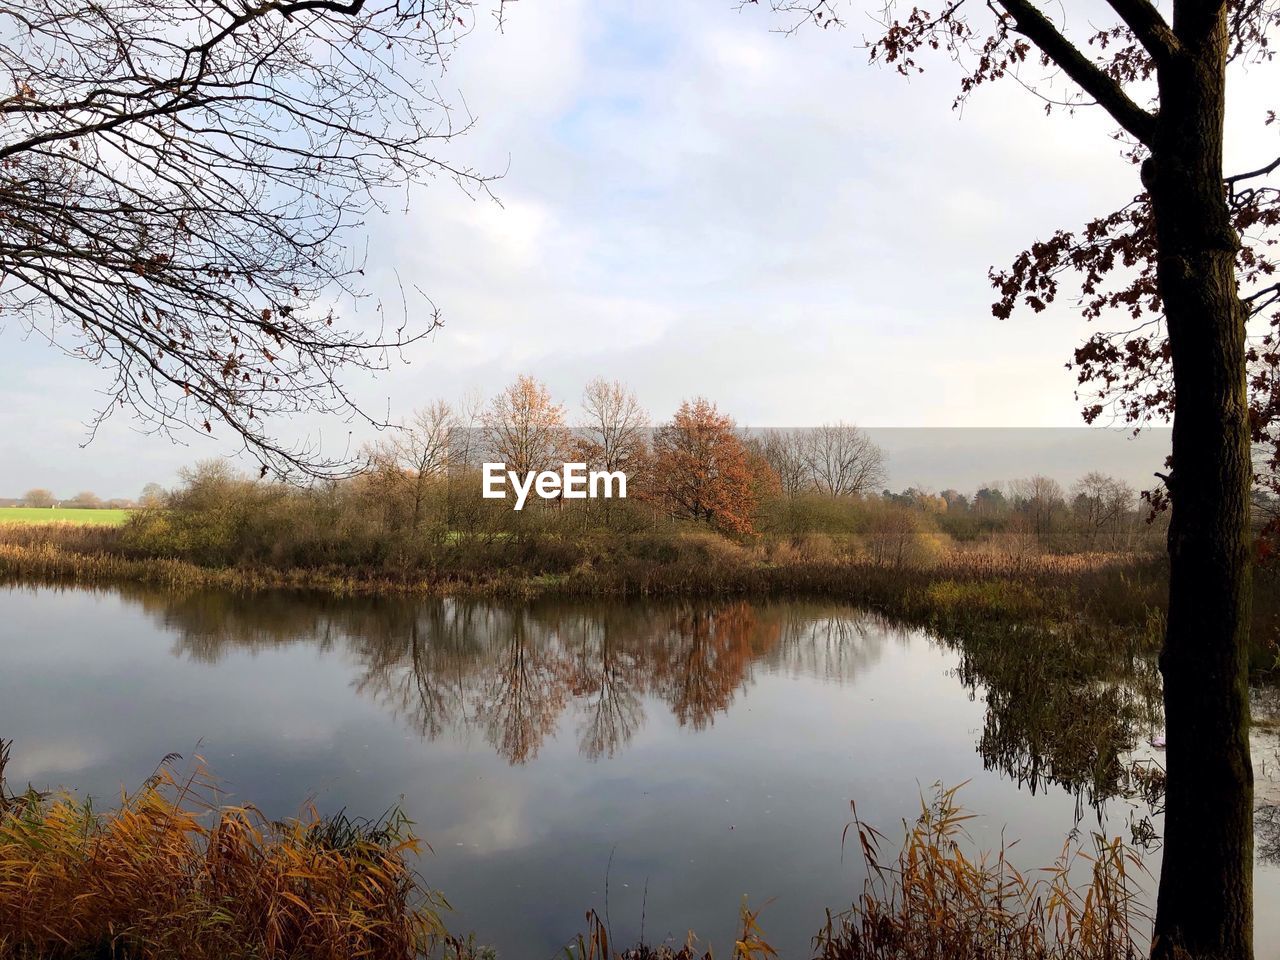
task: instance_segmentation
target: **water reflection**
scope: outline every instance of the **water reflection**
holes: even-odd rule
[[[868,616],[819,616],[796,606],[762,607],[742,602],[709,606],[593,605],[536,604],[526,607],[443,600],[332,601],[324,598],[275,595],[246,602],[218,593],[168,597],[143,592],[134,598],[177,637],[176,654],[212,664],[236,649],[256,650],[296,642],[312,642],[325,652],[339,646],[360,665],[354,688],[382,704],[424,738],[435,739],[449,732],[478,729],[499,755],[514,765],[531,761],[572,703],[581,755],[593,759],[614,756],[644,724],[646,698],[664,703],[682,728],[709,728],[751,681],[755,668],[810,674],[836,683],[850,681],[860,669],[875,662],[887,637],[903,634]]]
[[[959,652],[958,678],[973,694],[985,693],[986,710],[978,747],[988,769],[996,769],[1034,794],[1056,785],[1073,792],[1081,806],[1100,807],[1105,800],[1134,790],[1131,754],[1162,725],[1162,709],[1158,667],[1148,648],[1134,638],[1081,625],[1071,628],[994,628],[978,624],[946,642]]]
[[[450,600],[346,599],[279,593],[245,598],[215,592],[173,596],[137,590],[129,595],[176,638],[177,655],[212,664],[236,650],[256,651],[303,642],[323,652],[340,651],[357,665],[354,687],[425,739],[476,731],[509,764],[529,763],[569,712],[581,755],[592,760],[614,757],[645,726],[647,705],[661,704],[682,728],[706,730],[752,685],[756,671],[768,670],[847,684],[878,661],[887,642],[906,643],[910,633],[872,614],[820,604],[683,603],[673,604],[539,602],[525,605]],[[1128,787],[1126,758],[1160,722],[1156,665],[1131,641],[1086,630],[996,630],[977,625],[962,635],[933,639],[957,652],[956,678],[986,708],[976,747],[985,764],[1035,794],[1055,785],[1073,793],[1079,805],[1097,807]]]
[[[1020,839],[1020,863],[1048,863],[1087,806],[1126,790],[1125,761],[1149,736],[1155,667],[1122,638],[1085,633],[970,629],[962,636],[936,637],[836,603],[531,603],[342,599],[286,593],[251,596],[39,589],[6,593],[0,627],[2,734],[15,740],[15,777],[45,787],[69,784],[109,801],[121,784],[136,785],[170,749],[189,753],[197,742],[235,797],[283,817],[314,795],[324,809],[376,814],[399,797],[433,845],[425,869],[459,910],[458,929],[474,927],[505,956],[551,956],[577,930],[584,908],[602,905],[604,874],[611,869],[615,933],[626,940],[644,915],[661,935],[695,929],[718,943],[728,942],[742,894],[769,907],[766,928],[785,955],[804,955],[823,906],[847,903],[862,881],[838,843],[853,798],[868,821],[892,828],[934,780],[969,782],[964,802],[984,816],[975,822],[976,842],[994,847],[1001,829]],[[1127,804],[1112,801],[1106,815],[1121,831]]]

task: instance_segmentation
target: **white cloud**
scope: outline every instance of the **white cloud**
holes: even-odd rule
[[[370,287],[395,306],[400,286],[420,287],[444,313],[447,325],[380,380],[353,377],[354,392],[376,411],[401,415],[430,397],[495,390],[520,371],[542,376],[565,401],[575,402],[585,381],[599,372],[627,380],[660,418],[684,396],[704,392],[745,422],[802,424],[840,417],[881,425],[1076,425],[1075,380],[1063,366],[1087,329],[1067,306],[1002,323],[991,317],[987,267],[1006,263],[1035,238],[1114,208],[1138,190],[1136,170],[1121,161],[1108,119],[1094,111],[1050,115],[1012,83],[984,86],[959,113],[951,108],[959,73],[939,56],[929,72],[909,80],[866,62],[856,29],[779,35],[767,10],[719,2],[542,0],[509,6],[505,33],[482,19],[438,84],[479,118],[473,133],[449,146],[449,158],[507,175],[494,187],[503,204],[464,195],[444,180],[413,192],[409,214],[398,209],[370,223]],[[78,452],[79,430],[54,429],[23,459],[6,458],[1,493],[60,477],[111,476],[129,494],[158,469],[195,457],[114,424],[95,449]],[[70,361],[50,361],[36,395],[11,372],[36,350],[8,351],[0,427],[18,428],[36,413],[77,424],[90,410],[92,380]],[[1256,127],[1245,124],[1236,139],[1249,157],[1263,153]],[[329,422],[324,436],[345,445],[350,424]]]

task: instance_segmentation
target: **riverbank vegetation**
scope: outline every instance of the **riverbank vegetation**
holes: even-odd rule
[[[373,822],[308,813],[303,819],[269,821],[253,807],[220,805],[217,784],[201,766],[179,779],[168,757],[149,780],[106,813],[70,795],[10,794],[3,779],[9,745],[0,741],[0,956],[3,960],[117,958],[273,958],[413,960],[429,956],[474,960],[496,955],[470,937],[449,934],[441,917],[448,903],[414,871],[411,858],[422,851],[407,822],[395,811]],[[858,842],[867,872],[864,892],[848,910],[828,915],[813,941],[818,960],[852,960],[940,956],[994,960],[1127,960],[1138,955],[1149,920],[1141,901],[1141,861],[1121,840],[1094,837],[1092,853],[1073,839],[1040,879],[1014,868],[1007,846],[994,854],[975,852],[955,790],[938,788],[906,832],[895,863],[883,863],[884,834],[855,818],[845,836]],[[564,948],[569,960],[691,960],[714,955],[691,935],[683,945],[642,945],[615,951],[607,922],[590,910],[585,931]],[[729,955],[740,960],[775,957],[757,911],[743,904],[742,930]]]
[[[940,569],[970,576],[1021,576],[1131,564],[1163,552],[1163,514],[1151,515],[1128,484],[1095,471],[1086,474],[1069,490],[1041,475],[966,491],[884,490],[885,456],[862,429],[840,422],[806,430],[747,431],[705,398],[690,399],[656,427],[627,386],[598,379],[587,384],[576,419],[538,380],[523,375],[492,399],[429,403],[365,451],[361,469],[347,478],[294,486],[241,475],[226,461],[205,461],[183,473],[181,483],[169,492],[150,484],[118,530],[0,526],[0,570],[6,575],[98,582],[136,580],[174,585],[305,586],[352,593],[360,590],[511,593],[687,594],[848,590],[866,571]],[[520,476],[582,462],[591,470],[626,475],[626,499],[532,499],[518,511],[511,500],[485,498],[481,465],[498,462]]]
[[[421,849],[404,819],[394,812],[375,822],[320,816],[313,810],[300,819],[272,822],[251,806],[219,805],[216,784],[199,765],[185,778],[174,775],[170,757],[143,786],[106,813],[71,795],[10,794],[2,780],[9,746],[0,741],[0,958],[7,960],[81,960],[85,958],[252,960],[344,960],[359,956],[413,960],[430,950],[443,933],[439,913],[444,901],[420,882],[410,858]]]
[[[116,528],[66,524],[0,525],[0,577],[11,582],[156,585],[168,589],[319,590],[337,594],[664,597],[806,596],[838,598],[925,626],[1081,621],[1146,632],[1165,609],[1167,563],[1159,553],[1160,521],[1149,525],[1134,496],[1123,510],[1105,478],[1092,477],[1094,495],[1081,491],[1069,502],[1041,477],[973,494],[839,494],[802,490],[763,497],[752,514],[752,533],[726,530],[707,520],[672,515],[660,499],[536,502],[519,512],[503,501],[482,499],[477,474],[447,471],[427,476],[377,467],[341,483],[297,487],[247,478],[216,460],[195,466],[178,487]],[[1275,572],[1259,565],[1253,619],[1255,670],[1274,666],[1280,614]]]

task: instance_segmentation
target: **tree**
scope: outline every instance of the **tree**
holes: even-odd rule
[[[1152,952],[1154,958],[1251,958],[1253,779],[1248,740],[1247,650],[1250,601],[1249,541],[1250,441],[1280,431],[1280,392],[1274,389],[1280,365],[1280,288],[1268,249],[1280,218],[1280,190],[1258,182],[1280,168],[1280,157],[1229,177],[1224,174],[1223,150],[1228,64],[1271,58],[1280,15],[1276,4],[1254,0],[1168,0],[1169,20],[1153,0],[1107,0],[1110,22],[1081,18],[1087,45],[1056,21],[1063,7],[1033,0],[994,0],[984,5],[948,0],[935,15],[915,7],[899,19],[887,5],[882,32],[870,45],[870,57],[908,75],[921,69],[917,58],[935,49],[966,65],[958,103],[983,84],[1011,77],[1035,93],[1034,64],[1059,69],[1073,85],[1068,109],[1101,106],[1119,126],[1131,161],[1140,165],[1142,192],[1126,207],[1032,246],[1006,270],[990,273],[999,295],[993,311],[1003,318],[1020,304],[1039,312],[1057,297],[1065,277],[1077,276],[1085,315],[1093,319],[1115,310],[1127,319],[1126,333],[1095,335],[1075,354],[1081,382],[1098,386],[1098,398],[1084,410],[1094,420],[1109,406],[1139,425],[1152,415],[1173,417],[1172,469],[1156,501],[1171,500],[1169,607],[1161,659],[1168,749],[1165,835]],[[840,23],[837,0],[771,0],[774,8],[825,27]],[[1063,98],[1044,96],[1047,110]]]
[[[563,463],[568,449],[568,439],[563,405],[555,403],[545,385],[531,376],[521,375],[517,380],[491,401],[483,416],[485,437],[489,452],[509,470],[521,473],[546,470]]]
[[[101,498],[92,491],[81,491],[70,501],[68,505],[76,508],[87,509],[95,509],[102,506]]]
[[[987,518],[995,518],[1002,517],[1007,509],[1007,500],[997,484],[992,483],[982,487],[976,492],[973,501],[973,511],[979,516]]]
[[[790,498],[811,489],[812,476],[805,457],[805,430],[771,429],[751,439],[759,454],[767,463],[778,478],[781,492]]]
[[[753,527],[753,516],[760,497],[762,483],[777,482],[767,464],[750,452],[736,433],[734,421],[706,398],[682,402],[671,422],[658,427],[654,436],[654,465],[655,483],[660,497],[675,516],[705,522],[729,532],[750,533]]]
[[[767,462],[777,476],[783,493],[792,496],[805,491],[814,491],[834,497],[868,494],[884,481],[884,456],[880,448],[862,431],[852,424],[837,422],[811,429],[769,430],[752,439],[752,445]]]
[[[143,488],[138,499],[138,504],[144,508],[154,508],[163,506],[167,497],[166,491],[159,483],[149,482]]]
[[[1109,534],[1110,546],[1116,546],[1125,520],[1136,501],[1136,492],[1124,481],[1093,470],[1080,479],[1072,488],[1072,510],[1082,525],[1090,548],[1095,547],[1103,534]]]
[[[129,407],[158,430],[230,428],[267,469],[328,472],[345,470],[346,460],[272,438],[270,419],[315,411],[365,415],[338,381],[344,369],[385,367],[389,353],[426,335],[439,321],[430,307],[412,329],[401,319],[371,332],[343,327],[336,307],[361,297],[362,262],[349,254],[352,232],[395,191],[439,174],[483,190],[486,179],[437,158],[432,151],[468,124],[455,125],[425,76],[443,66],[457,37],[475,23],[470,0],[391,1],[373,6],[362,0],[309,0],[236,4],[191,0],[111,0],[86,6],[62,0],[16,0],[0,9],[0,57],[11,80],[0,107],[0,315],[12,315],[66,352],[106,369],[113,381],[94,427],[119,407]]]
[[[42,488],[36,488],[27,491],[24,495],[23,500],[24,505],[28,507],[39,508],[50,508],[55,505],[56,499],[52,491]]]
[[[438,400],[419,409],[404,423],[395,428],[385,440],[375,446],[371,454],[372,466],[392,481],[391,487],[407,489],[410,506],[409,522],[414,530],[421,524],[425,500],[431,482],[445,477],[449,468],[451,436],[458,425],[457,416],[448,402]]]
[[[630,474],[641,470],[648,453],[649,418],[633,393],[618,381],[610,382],[598,377],[586,384],[582,403],[584,416],[581,432],[580,452],[589,466],[611,472],[620,471]]]
[[[804,432],[803,458],[809,473],[811,482],[819,492],[832,496],[848,496],[868,493],[884,481],[884,456],[880,448],[862,431],[852,424],[836,422]]]
[[[1065,495],[1060,483],[1052,478],[1041,475],[1036,475],[1026,479],[1016,480],[1010,484],[1011,494],[1016,506],[1028,519],[1037,538],[1041,539],[1053,533],[1059,517],[1066,505]]]
[[[484,435],[483,425],[486,407],[483,395],[478,389],[470,392],[456,405],[456,427],[451,433],[449,457],[451,471],[466,471],[478,467],[483,457]]]

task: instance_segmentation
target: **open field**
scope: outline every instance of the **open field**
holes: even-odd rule
[[[0,523],[49,523],[53,522],[118,526],[124,523],[130,513],[127,509],[58,508],[0,507]]]

